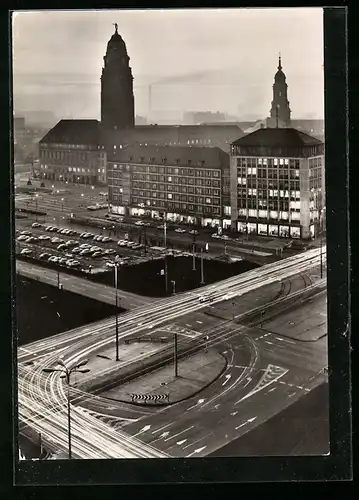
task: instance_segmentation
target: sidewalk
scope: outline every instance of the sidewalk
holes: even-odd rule
[[[226,367],[226,359],[220,354],[211,349],[206,352],[199,352],[187,358],[178,361],[178,377],[175,376],[173,363],[162,368],[105,392],[101,393],[101,396],[120,401],[132,403],[132,394],[136,395],[133,401],[137,404],[156,404],[156,400],[147,396],[160,396],[157,401],[161,404],[167,403],[166,395],[170,404],[186,399],[198,393],[217,379]],[[147,401],[142,397],[147,397]]]

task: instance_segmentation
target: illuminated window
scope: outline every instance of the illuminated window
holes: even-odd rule
[[[172,199],[173,196],[172,193],[168,193],[168,199]]]

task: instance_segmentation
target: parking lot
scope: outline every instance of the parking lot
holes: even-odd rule
[[[112,268],[116,265],[130,265],[143,262],[149,259],[163,258],[164,248],[146,247],[142,244],[128,238],[118,240],[112,237],[69,228],[49,225],[34,221],[29,229],[16,229],[16,253],[23,257],[71,269],[71,268],[93,273],[107,270]],[[181,256],[184,252],[176,252]],[[172,256],[175,252],[169,252]]]

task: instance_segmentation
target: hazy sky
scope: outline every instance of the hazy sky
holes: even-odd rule
[[[157,116],[161,111],[178,115],[185,110],[217,110],[238,115],[244,119],[251,116],[261,118],[268,116],[272,97],[273,78],[278,64],[278,53],[281,52],[283,69],[287,77],[289,99],[293,118],[312,117],[323,118],[324,83],[323,62],[323,31],[322,8],[305,9],[294,8],[290,9],[243,9],[153,10],[45,11],[17,12],[13,18],[13,64],[15,111],[34,110],[51,110],[58,116],[69,116],[81,118],[98,118],[100,114],[100,76],[107,43],[114,30],[112,23],[118,22],[119,31],[126,43],[134,78],[136,114],[148,114],[148,84],[152,82],[152,113]]]

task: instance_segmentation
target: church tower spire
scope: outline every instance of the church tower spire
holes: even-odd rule
[[[130,59],[127,53],[126,45],[118,31],[118,25],[114,22],[115,31],[108,43],[106,54],[103,59],[104,61],[101,78],[101,121],[105,128],[114,128],[121,129],[134,127],[134,105],[133,82],[132,70],[129,64]]]
[[[275,79],[273,87],[273,99],[271,105],[271,109],[270,113],[271,121],[272,126],[277,127],[290,127],[291,121],[291,111],[289,106],[289,102],[287,96],[287,92],[288,86],[286,82],[286,77],[282,69],[281,55],[279,52],[278,70],[275,75]]]

